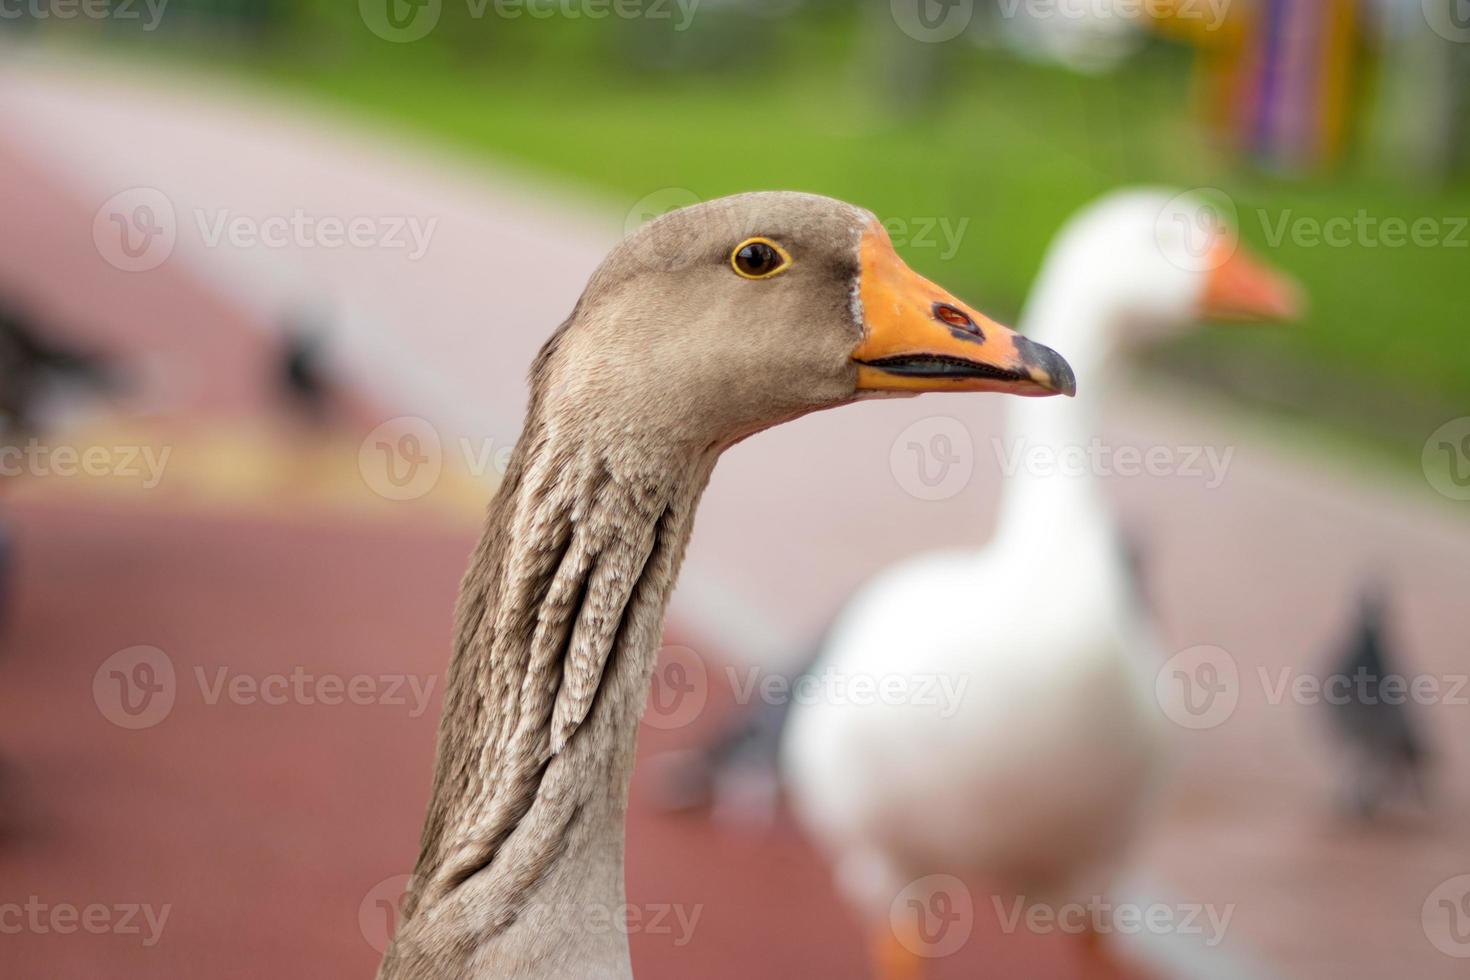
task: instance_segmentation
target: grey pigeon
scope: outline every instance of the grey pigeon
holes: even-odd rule
[[[1380,589],[1370,588],[1362,593],[1353,630],[1338,653],[1335,670],[1324,678],[1323,695],[1333,733],[1347,751],[1349,768],[1345,786],[1345,800],[1349,809],[1359,817],[1372,818],[1390,800],[1410,792],[1419,802],[1428,802],[1423,775],[1430,756],[1412,715],[1411,678],[1395,666],[1386,625],[1386,601]]]

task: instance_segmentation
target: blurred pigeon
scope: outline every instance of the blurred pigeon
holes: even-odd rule
[[[778,756],[781,740],[790,707],[789,699],[776,702],[761,701],[741,707],[741,714],[703,745],[662,754],[651,761],[656,781],[656,802],[664,809],[674,811],[712,810],[716,815],[733,817],[737,822],[767,824],[773,819],[779,798]]]
[[[324,347],[321,331],[289,326],[277,365],[277,388],[287,405],[301,420],[310,425],[321,425],[326,421],[331,408],[332,388],[324,363]]]
[[[1141,613],[1150,616],[1154,615],[1154,597],[1150,589],[1147,577],[1150,567],[1143,533],[1136,528],[1122,527],[1119,531],[1119,548],[1127,575],[1128,584]]]
[[[1325,699],[1333,732],[1348,748],[1350,768],[1345,796],[1346,803],[1356,815],[1371,819],[1385,802],[1407,790],[1423,803],[1427,798],[1422,775],[1430,757],[1413,720],[1406,674],[1394,668],[1385,626],[1385,599],[1378,589],[1366,589],[1359,600],[1357,623],[1340,653],[1335,671],[1324,678]]]
[[[47,330],[41,323],[0,301],[0,443],[15,444],[42,428],[44,403],[50,396],[69,386],[104,394],[118,388],[118,380],[110,363],[101,356],[72,348],[47,336]],[[8,612],[13,576],[14,552],[13,535],[9,526],[0,521],[0,626]]]
[[[701,745],[662,754],[649,761],[655,773],[655,799],[662,808],[672,811],[708,810],[718,819],[738,824],[769,825],[774,819],[780,799],[779,753],[787,721],[794,703],[791,695],[772,701],[757,697],[753,703],[739,705],[732,720]],[[825,633],[792,671],[777,673],[783,682],[774,689],[789,692],[800,690],[804,680],[816,670],[825,641]],[[758,692],[763,685],[753,685],[752,690]]]
[[[30,432],[38,428],[41,402],[59,387],[72,385],[98,393],[108,393],[117,387],[118,379],[111,365],[102,356],[72,348],[49,337],[44,326],[17,310],[0,304],[0,418],[10,432]]]

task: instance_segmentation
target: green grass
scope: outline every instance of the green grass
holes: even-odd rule
[[[969,220],[957,252],[946,258],[939,247],[908,246],[905,254],[918,269],[1004,317],[1017,312],[1051,234],[1075,208],[1120,183],[1220,187],[1237,203],[1245,240],[1307,284],[1313,309],[1302,330],[1212,331],[1174,347],[1163,360],[1177,371],[1210,377],[1242,394],[1371,431],[1378,416],[1400,419],[1367,434],[1406,448],[1470,399],[1470,228],[1460,235],[1467,247],[1307,247],[1287,241],[1272,248],[1267,230],[1284,215],[1319,222],[1364,211],[1377,218],[1470,217],[1470,187],[1430,191],[1361,172],[1303,181],[1275,180],[1233,167],[1204,145],[1191,118],[1188,60],[1181,50],[1157,46],[1114,76],[1085,78],[957,45],[925,46],[947,59],[950,97],[922,111],[892,111],[859,31],[839,18],[810,19],[741,37],[750,57],[721,70],[657,72],[631,70],[625,55],[641,38],[625,24],[471,21],[451,32],[453,43],[383,44],[343,14],[333,14],[315,42],[284,44],[274,55],[233,63],[250,75],[429,138],[585,185],[625,208],[660,188],[679,187],[705,197],[758,188],[802,189],[851,199],[887,218]]]

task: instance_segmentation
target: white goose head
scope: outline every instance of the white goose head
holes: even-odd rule
[[[1039,307],[1028,311],[1028,326],[1049,342],[1060,343],[1063,335],[1089,341],[1088,347],[1105,350],[1184,332],[1202,320],[1290,320],[1299,315],[1303,295],[1293,280],[1254,257],[1242,243],[1227,209],[1204,194],[1148,188],[1113,192],[1082,210],[1061,230],[1048,254],[1036,295]],[[1080,337],[1089,330],[1104,336]]]
[[[1227,212],[1204,195],[1161,189],[1131,189],[1110,193],[1075,215],[1055,237],[1022,319],[1022,331],[1041,343],[1062,349],[1084,383],[1076,400],[1013,400],[1006,407],[1007,427],[1030,447],[1045,446],[1057,453],[1074,454],[1098,437],[1098,413],[1111,388],[1119,354],[1126,348],[1187,332],[1204,320],[1285,320],[1294,318],[1304,302],[1295,281],[1256,258],[1241,244]],[[1085,532],[1111,529],[1107,506],[1095,489],[1094,468],[1040,473],[1024,467],[1006,485],[999,534],[1022,557],[1035,549],[1040,527],[1068,539],[1073,550]]]

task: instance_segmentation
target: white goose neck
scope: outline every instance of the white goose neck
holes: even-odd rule
[[[1021,536],[1034,543],[1037,535],[1052,527],[1073,535],[1078,527],[1105,526],[1107,514],[1094,466],[1102,405],[1117,370],[1113,326],[1104,304],[1090,290],[1074,288],[1076,278],[1063,269],[1047,269],[1022,319],[1022,331],[1030,338],[1055,349],[1071,364],[1079,382],[1076,398],[1015,398],[1006,400],[1004,446],[1005,480],[998,532],[1000,540]]]

